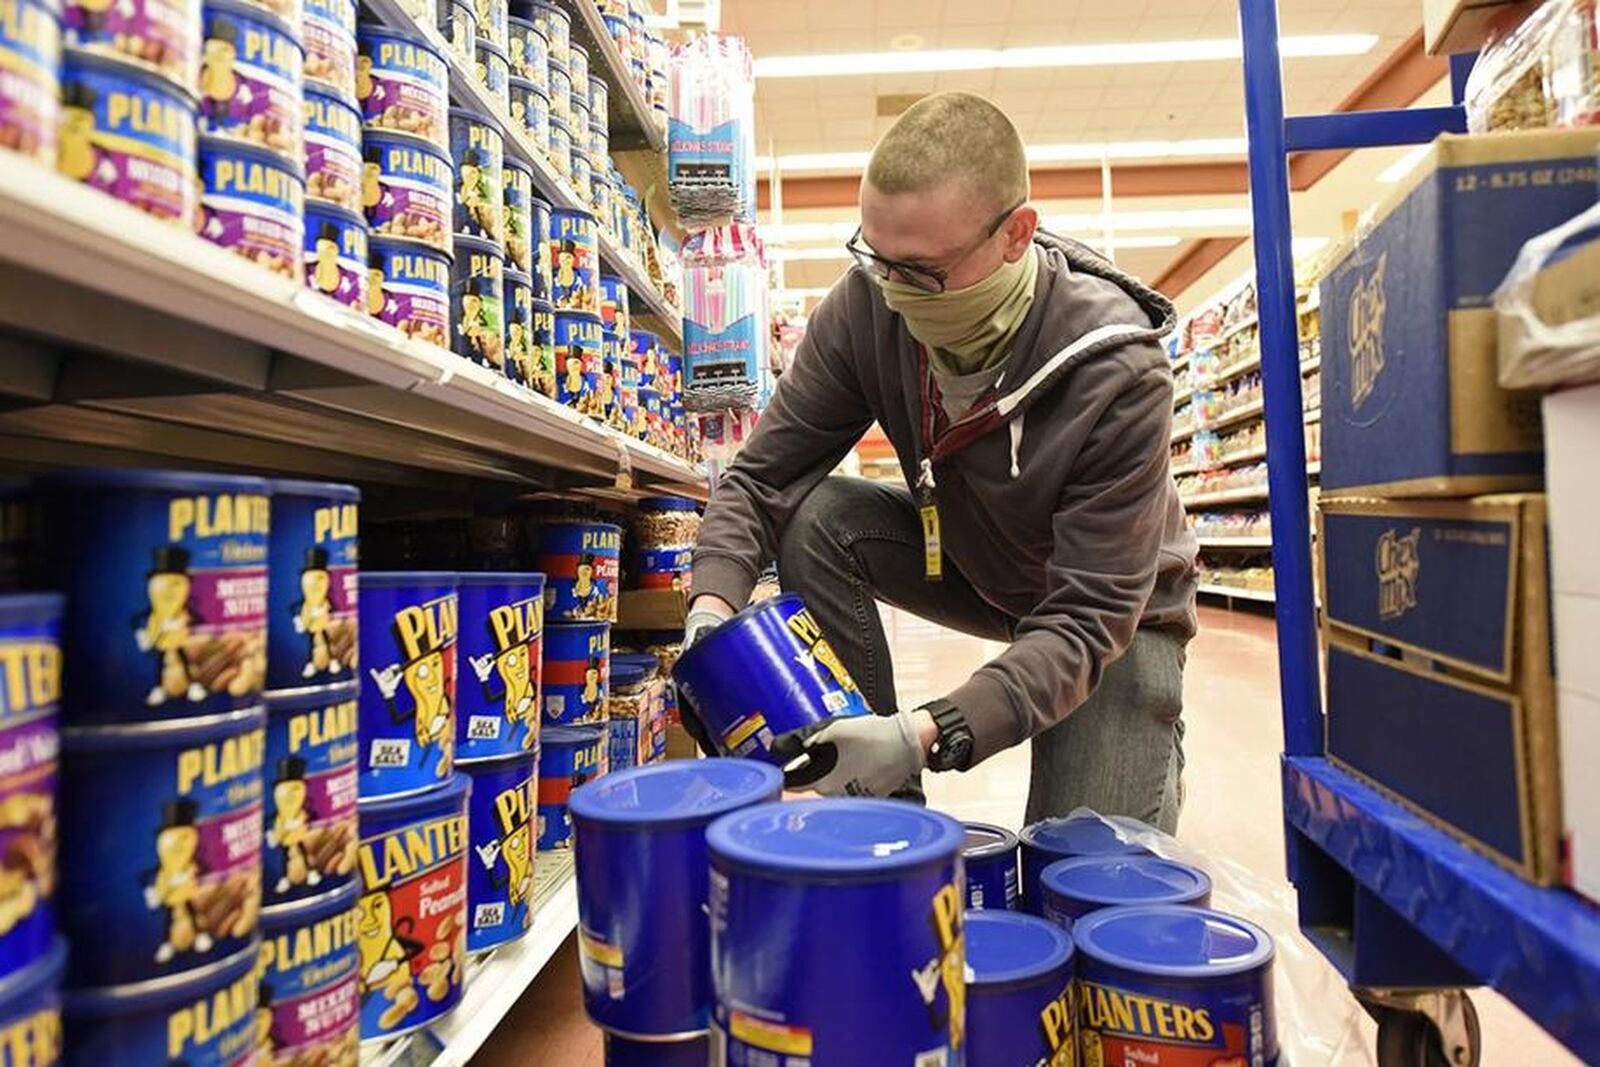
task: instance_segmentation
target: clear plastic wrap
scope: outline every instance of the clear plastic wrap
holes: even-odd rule
[[[1534,3],[1517,5],[1497,18],[1490,31],[1490,37],[1469,77],[1464,100],[1469,132],[1477,133],[1544,128],[1555,123],[1555,109],[1549,93],[1546,59],[1556,25],[1567,4],[1557,0],[1543,4]]]
[[[1546,64],[1549,90],[1556,125],[1566,127],[1600,125],[1600,27],[1597,23],[1597,0],[1566,0],[1555,5],[1559,8],[1551,35]]]
[[[1547,322],[1537,307],[1537,276],[1555,254],[1587,231],[1591,242],[1579,248],[1573,256],[1585,256],[1585,264],[1595,255],[1594,244],[1600,241],[1600,203],[1566,222],[1527,241],[1494,297],[1498,328],[1499,383],[1509,389],[1541,388],[1600,381],[1600,308],[1576,308],[1579,314],[1562,322]],[[1575,265],[1587,272],[1582,263]]]
[[[1228,859],[1202,853],[1141,822],[1127,818],[1099,816],[1116,827],[1123,839],[1135,842],[1157,854],[1204,870],[1213,881],[1211,908],[1252,921],[1272,934],[1275,942],[1274,987],[1277,1028],[1281,1050],[1280,1063],[1296,1065],[1329,1064],[1351,1067],[1376,1064],[1367,1017],[1336,970],[1300,936],[1285,936],[1285,932],[1298,930],[1298,911],[1294,889],[1286,882],[1269,880]],[[1068,817],[1095,815],[1087,808],[1072,811]]]

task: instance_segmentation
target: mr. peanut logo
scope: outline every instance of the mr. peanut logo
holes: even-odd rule
[[[1417,605],[1416,584],[1420,566],[1419,546],[1421,529],[1414,528],[1403,536],[1392,529],[1383,532],[1378,541],[1376,551],[1376,567],[1378,583],[1379,617],[1385,619],[1398,618]]]
[[[1352,409],[1359,409],[1372,394],[1385,367],[1384,330],[1386,303],[1384,284],[1387,262],[1387,251],[1378,257],[1377,264],[1367,278],[1357,282],[1351,297],[1348,317],[1350,365],[1350,393]]]

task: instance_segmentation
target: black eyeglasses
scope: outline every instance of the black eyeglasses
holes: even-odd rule
[[[884,280],[896,274],[908,284],[929,293],[945,292],[948,277],[964,261],[998,232],[1000,228],[1026,201],[1019,201],[996,217],[986,230],[983,236],[945,268],[926,267],[905,263],[880,256],[863,243],[861,226],[844,246],[859,266]]]

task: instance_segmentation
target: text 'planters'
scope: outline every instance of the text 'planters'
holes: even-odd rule
[[[360,611],[360,659],[363,674],[360,701],[360,790],[362,798],[405,794],[438,786],[450,776],[454,756],[458,613],[455,573],[451,572],[364,572]]]

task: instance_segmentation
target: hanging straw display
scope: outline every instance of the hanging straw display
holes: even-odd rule
[[[739,223],[697,231],[683,247],[685,372],[683,401],[690,411],[707,411],[730,408],[759,408],[770,395],[772,385],[768,357],[769,346],[767,269],[764,249],[753,225]]]
[[[741,38],[705,34],[675,48],[669,66],[670,107],[668,173],[670,197],[682,223],[690,229],[733,220],[753,220],[755,216],[754,123],[754,79],[751,55]]]

